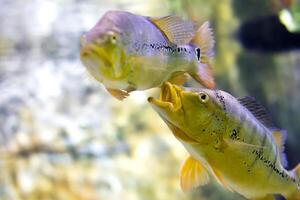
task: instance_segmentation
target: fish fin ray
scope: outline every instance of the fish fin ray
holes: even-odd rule
[[[208,21],[204,23],[203,23],[198,30],[193,38],[190,43],[199,47],[200,52],[199,63],[197,67],[197,71],[196,72],[192,72],[191,75],[195,80],[206,87],[211,89],[215,87],[215,83],[213,77],[212,71],[212,67],[210,63],[210,58],[212,58],[214,54],[213,50],[215,41],[214,42],[213,32]]]
[[[178,72],[174,72],[171,76],[171,79],[170,77],[169,82],[174,83],[172,84],[183,85],[186,81],[187,83],[188,77],[188,76],[185,72],[179,71]]]
[[[121,101],[127,97],[129,96],[129,92],[126,92],[128,91],[118,89],[106,88],[109,93],[116,98]]]
[[[211,65],[207,63],[208,64],[205,64],[199,63],[198,67],[196,72],[191,72],[190,74],[193,78],[195,80],[202,85],[206,87],[211,89],[215,88],[215,84],[212,71]]]
[[[274,128],[274,124],[270,114],[267,111],[255,98],[250,96],[246,96],[246,97],[236,99],[239,101],[240,105],[241,104],[249,110],[255,117],[257,119],[264,125],[269,128],[272,129]]]
[[[180,17],[175,15],[164,16],[166,17],[156,18],[150,18],[149,16],[150,21],[156,25],[165,35],[169,40],[171,42],[177,45],[182,45],[187,44],[190,42],[194,35],[195,30],[194,27],[194,23],[190,21],[186,20],[184,20]]]
[[[199,161],[194,159],[193,157],[189,155],[183,163],[180,170],[180,183],[181,189],[185,192],[197,187],[200,186],[206,185],[209,181],[209,175],[207,170]]]
[[[215,178],[219,184],[223,186],[225,188],[232,192],[233,192],[233,190],[225,180],[223,176],[219,171],[220,170],[218,170],[212,166],[211,167],[212,173]]]
[[[280,153],[281,153],[280,157],[281,165],[282,163],[283,167],[287,167],[288,165],[287,159],[285,154],[284,151],[284,145],[286,140],[287,134],[288,133],[284,130],[274,130],[272,133],[273,137],[278,148]]]

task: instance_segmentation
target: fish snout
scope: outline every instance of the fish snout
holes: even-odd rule
[[[80,58],[83,59],[87,58],[91,56],[91,51],[90,50],[86,48],[82,48],[80,51]]]

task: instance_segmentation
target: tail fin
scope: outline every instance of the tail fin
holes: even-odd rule
[[[290,194],[286,196],[285,195],[286,200],[300,200],[300,164],[299,164],[292,170],[292,174],[294,175],[297,186],[297,189],[293,192]]]
[[[210,63],[209,62],[210,58],[213,57],[214,53],[213,50],[215,41],[214,41],[212,29],[211,30],[209,22],[205,22],[198,30],[193,38],[190,43],[198,47],[200,47],[196,49],[196,51],[199,62],[198,68],[196,72],[191,72],[190,74],[196,81],[205,86],[209,88],[214,88],[215,86]]]

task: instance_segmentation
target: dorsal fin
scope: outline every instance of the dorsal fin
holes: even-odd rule
[[[250,96],[246,96],[246,97],[236,99],[240,102],[240,103],[250,111],[256,118],[258,120],[264,125],[269,128],[274,128],[274,124],[270,115],[264,107],[258,102],[257,102],[255,98]]]
[[[184,21],[181,17],[174,15],[170,15],[165,17],[157,18],[149,18],[151,21],[153,23],[164,33],[169,40],[171,42],[177,45],[182,45],[187,44],[190,42],[194,35],[195,31],[193,22],[185,20]]]
[[[273,137],[278,148],[280,153],[280,158],[281,164],[284,166],[282,167],[287,167],[288,165],[288,164],[285,153],[284,152],[284,146],[287,135],[287,132],[284,130],[280,130],[276,129],[278,130],[273,130],[272,133]]]

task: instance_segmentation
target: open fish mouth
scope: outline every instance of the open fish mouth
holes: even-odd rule
[[[168,82],[164,82],[161,88],[160,98],[158,99],[152,98],[154,97],[149,97],[148,100],[151,104],[155,105],[162,108],[168,108],[173,111],[176,111],[180,109],[182,105],[181,102],[181,97],[180,92],[181,94],[181,88]]]

